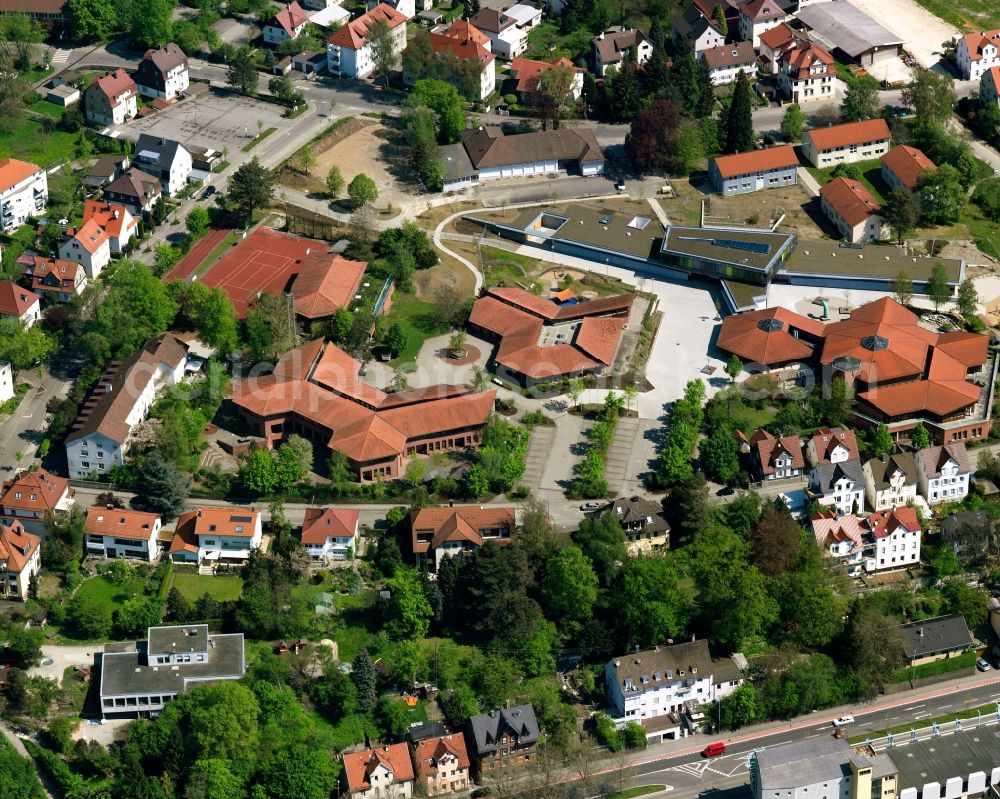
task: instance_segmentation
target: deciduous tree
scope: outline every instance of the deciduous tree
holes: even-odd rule
[[[947,302],[952,296],[952,292],[948,283],[948,279],[946,267],[941,263],[936,263],[932,268],[931,275],[927,283],[927,294],[933,303],[935,308],[935,312],[939,311],[940,306]]]
[[[384,85],[388,87],[391,72],[395,69],[397,58],[395,50],[393,32],[384,20],[377,19],[368,27],[366,39],[372,50],[372,57],[376,71],[383,77]]]
[[[891,191],[887,200],[882,206],[881,215],[892,231],[898,244],[902,244],[908,234],[915,230],[918,221],[919,211],[916,199],[913,193],[904,187],[896,187]]]
[[[350,199],[355,206],[361,206],[374,203],[378,197],[378,191],[375,182],[370,177],[363,173],[360,173],[353,178],[348,186],[348,195]]]
[[[956,305],[960,313],[966,316],[971,316],[975,315],[979,301],[978,294],[974,282],[969,277],[959,285],[957,294]]]
[[[241,215],[244,221],[249,223],[255,210],[266,207],[269,203],[273,193],[274,173],[262,166],[255,155],[251,160],[238,168],[230,178],[228,190],[228,199]]]
[[[919,201],[919,213],[921,221],[926,224],[952,224],[959,219],[967,201],[967,194],[960,173],[950,164],[944,163],[936,170],[926,170],[918,177],[917,186]]]
[[[255,65],[248,52],[240,52],[229,65],[227,72],[227,83],[233,90],[245,95],[251,96],[256,93],[258,77]]]
[[[909,304],[913,294],[913,282],[909,277],[905,270],[901,270],[897,275],[892,282],[891,287],[894,297],[898,303],[905,306]]]
[[[879,102],[878,97],[879,83],[874,79],[868,78],[866,79],[855,79],[849,84],[840,108],[840,117],[843,122],[851,122],[875,118],[879,112]]]

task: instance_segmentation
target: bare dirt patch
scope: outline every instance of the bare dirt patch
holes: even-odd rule
[[[710,197],[708,216],[710,222],[714,224],[748,225],[756,227],[765,227],[784,213],[784,218],[777,230],[784,232],[791,232],[804,237],[814,239],[822,237],[823,232],[812,219],[808,209],[814,200],[801,184],[727,197],[716,195]]]
[[[473,297],[475,282],[474,276],[468,268],[443,252],[437,251],[441,259],[440,263],[429,269],[423,270],[417,270],[413,277],[414,293],[418,298],[429,300],[433,299],[439,286],[455,287],[465,296]],[[454,248],[454,243],[449,243],[449,248]]]
[[[441,349],[435,355],[448,364],[455,366],[462,365],[474,362],[480,358],[482,354],[478,347],[471,345],[466,345],[466,352],[464,356],[460,358],[453,358],[448,349]]]
[[[277,182],[290,188],[309,193],[325,191],[325,182],[330,166],[320,170],[320,158],[338,144],[364,128],[377,124],[373,120],[365,118],[351,118],[339,125],[325,137],[309,145],[317,161],[316,165],[308,170],[304,168],[297,152],[288,160],[278,173]],[[350,179],[345,177],[345,185]]]

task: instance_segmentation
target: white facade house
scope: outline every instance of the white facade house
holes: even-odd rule
[[[359,513],[358,509],[334,508],[306,508],[301,537],[303,547],[314,561],[325,562],[333,560],[345,560],[357,553],[359,538]]]
[[[190,84],[188,64],[186,56],[179,46],[172,42],[159,49],[151,49],[146,52],[137,69],[135,79],[139,93],[145,97],[167,101],[171,101],[188,89]]]
[[[789,49],[780,56],[777,64],[778,86],[784,98],[801,105],[817,101],[833,101],[837,95],[837,84],[835,62],[832,55],[826,50],[813,42],[796,37],[794,40],[798,46]]]
[[[15,393],[13,378],[13,372],[11,363],[6,361],[0,361],[0,404],[14,397]]]
[[[971,475],[973,471],[964,443],[958,442],[920,450],[916,455],[919,493],[926,499],[929,505],[961,501],[968,495]]]
[[[783,479],[802,475],[805,467],[805,459],[803,454],[801,441],[798,436],[786,436],[778,438],[763,428],[755,432],[749,441],[751,450],[751,468],[756,479],[763,481]]]
[[[839,163],[853,163],[879,158],[889,152],[891,136],[887,123],[881,117],[864,121],[847,123],[804,131],[802,138],[802,151],[808,161],[815,167],[824,168],[834,166]]]
[[[414,770],[408,746],[404,743],[396,743],[369,750],[342,754],[341,778],[342,794],[357,799],[409,799],[413,796]]]
[[[508,60],[517,57],[526,49],[529,28],[527,23],[523,24],[507,13],[494,8],[483,7],[478,13],[471,18],[470,23],[489,38],[491,43],[491,51],[497,56]]]
[[[137,100],[138,94],[137,86],[129,74],[123,69],[119,69],[93,81],[84,92],[84,106],[87,120],[96,125],[121,125],[137,116],[138,110]]]
[[[305,10],[295,0],[277,12],[273,18],[263,26],[263,37],[266,44],[278,44],[284,41],[296,39],[302,32],[309,21],[309,17]]]
[[[834,510],[827,510],[810,519],[811,528],[817,544],[826,556],[838,560],[841,564],[858,569],[863,557],[863,532],[861,520],[855,514],[839,515]]]
[[[979,95],[981,104],[996,104],[1000,103],[1000,66],[996,66],[990,68],[984,72],[980,80]]]
[[[4,481],[0,501],[0,522],[9,525],[16,521],[22,524],[28,531],[40,536],[44,539],[47,535],[45,521],[51,515],[59,516],[70,511],[75,503],[74,493],[67,479],[55,476],[43,469],[33,471],[23,470],[9,480]]]
[[[27,598],[31,577],[41,571],[40,556],[40,538],[26,531],[23,525],[17,521],[13,521],[9,525],[0,523],[0,599],[12,599],[23,600]]]
[[[95,388],[66,439],[66,452],[70,477],[80,479],[107,472],[112,466],[123,464],[128,451],[132,431],[145,417],[162,387],[178,383],[183,379],[187,360],[188,346],[170,333],[160,338],[148,343],[139,354],[121,362],[113,362]]]
[[[782,23],[786,17],[785,13],[774,0],[745,0],[739,7],[739,32],[741,40],[751,42],[755,49],[760,46],[760,35]]]
[[[888,229],[881,212],[881,206],[864,185],[854,179],[845,177],[836,177],[820,189],[821,209],[846,240],[853,243],[867,243],[883,239],[888,235]]]
[[[719,47],[702,50],[698,55],[707,63],[712,84],[716,86],[734,83],[741,72],[753,81],[757,73],[756,54],[750,42],[739,42],[731,45],[723,45]]]
[[[986,71],[995,66],[1000,66],[1000,29],[967,34],[959,38],[956,44],[956,60],[960,73],[965,80],[978,80]]]
[[[26,329],[34,325],[41,317],[41,306],[39,296],[32,291],[10,281],[0,281],[0,319],[4,318],[17,320]]]
[[[109,263],[111,258],[110,236],[94,219],[90,219],[81,226],[72,237],[60,244],[59,249],[59,257],[64,260],[78,263],[83,266],[89,280],[95,280]]]
[[[15,159],[5,158],[0,161],[0,227],[5,232],[9,232],[23,224],[30,218],[39,216],[45,212],[48,196],[47,173],[36,165]]]
[[[650,39],[639,29],[614,26],[597,35],[591,42],[591,59],[595,75],[602,78],[610,67],[620,68],[627,56],[637,66],[644,64],[652,55],[653,45]],[[714,40],[712,46],[721,45],[725,40]]]
[[[392,35],[393,51],[397,56],[406,48],[406,17],[387,4],[381,2],[378,6],[335,31],[329,38],[327,44],[327,70],[332,76],[348,77],[361,79],[369,77],[375,69],[373,48],[367,39],[368,28],[376,20],[384,21],[388,26]]]
[[[644,719],[653,718],[682,710],[687,702],[694,700],[701,704],[713,702],[733,692],[743,680],[742,672],[731,657],[712,661],[709,653],[707,641],[703,639],[623,655],[608,662],[605,671],[608,701],[612,714],[616,719],[639,722]]]
[[[147,134],[141,134],[135,146],[135,154],[133,162],[139,169],[159,179],[163,193],[168,196],[174,196],[186,186],[193,169],[193,160],[190,152],[177,141]]]
[[[879,571],[899,569],[918,564],[920,560],[921,530],[914,508],[902,506],[893,509],[872,514],[865,522],[865,570],[870,573]]]
[[[866,462],[863,467],[866,481],[866,498],[871,508],[878,512],[906,505],[917,497],[917,468],[912,453],[897,453],[882,459],[873,458]]]
[[[262,525],[261,514],[254,509],[229,507],[210,507],[184,513],[177,520],[175,533],[168,550],[170,558],[176,561],[196,562],[200,565],[211,565],[222,564],[235,565],[245,563],[253,549],[260,548],[262,541]]]
[[[162,524],[161,519],[157,514],[117,508],[94,506],[89,509],[85,524],[85,547],[87,555],[107,559],[124,558],[153,562],[158,554],[157,538]]]

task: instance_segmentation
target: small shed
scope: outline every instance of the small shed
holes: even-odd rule
[[[59,78],[55,78],[45,86],[45,99],[49,102],[62,107],[67,107],[80,101],[80,91],[74,86],[65,82]]]
[[[327,56],[326,51],[308,51],[297,55],[292,60],[293,68],[305,74],[317,74],[325,70],[327,65]]]
[[[289,55],[276,62],[271,68],[272,73],[276,75],[287,75],[292,69],[292,59]]]
[[[425,26],[432,27],[443,23],[444,17],[441,12],[432,9],[432,10],[423,11],[419,12],[416,16],[420,23]]]

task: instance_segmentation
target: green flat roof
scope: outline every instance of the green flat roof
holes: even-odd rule
[[[783,273],[846,275],[872,279],[894,279],[901,271],[905,271],[911,280],[926,281],[930,276],[934,265],[940,263],[945,266],[950,283],[958,283],[961,278],[962,260],[923,256],[906,256],[897,246],[879,245],[862,245],[858,247],[841,247],[835,242],[799,239],[797,248],[780,269]]]
[[[754,298],[762,295],[766,295],[767,291],[767,287],[760,285],[744,283],[732,280],[721,280],[728,290],[737,304],[738,308],[752,307],[754,303]]]
[[[776,233],[758,230],[683,227],[671,226],[667,231],[663,244],[663,252],[690,256],[765,271],[770,267],[781,250],[794,240],[794,235],[789,233]]]
[[[657,260],[659,244],[663,236],[663,226],[648,207],[648,213],[618,211],[582,205],[572,205],[525,209],[513,223],[498,223],[525,230],[541,215],[565,218],[566,222],[555,230],[538,231],[560,241],[580,244],[599,250],[622,253],[644,259]]]

